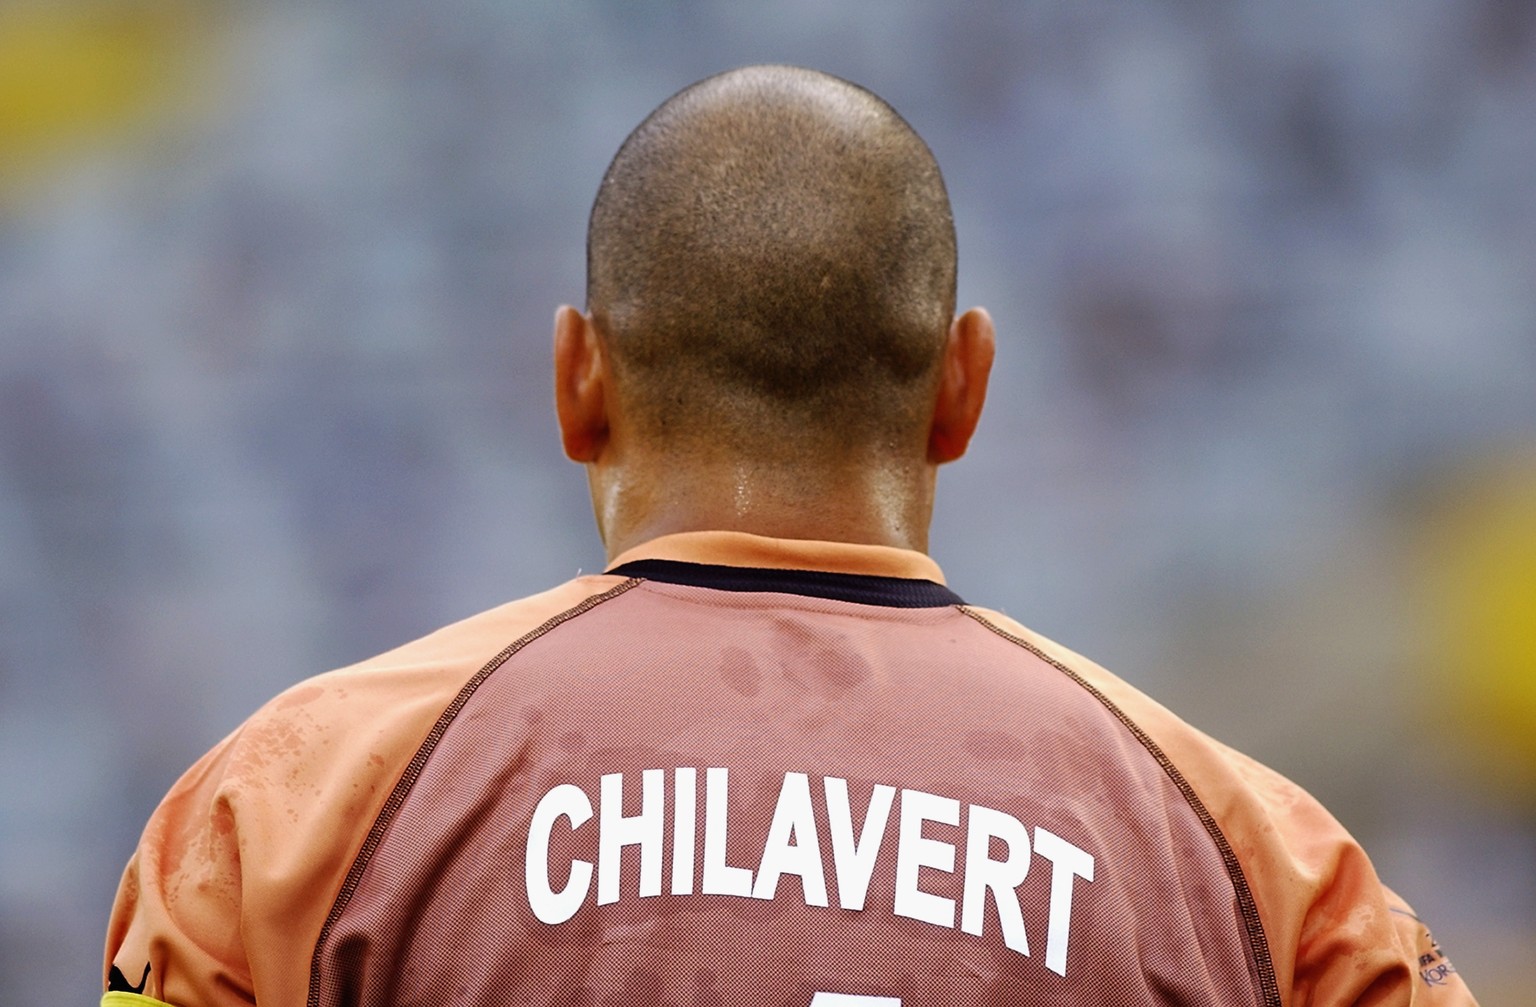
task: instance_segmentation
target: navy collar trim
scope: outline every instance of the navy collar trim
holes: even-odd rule
[[[640,578],[665,583],[727,591],[785,593],[825,599],[896,608],[933,608],[964,605],[963,599],[943,585],[929,580],[803,570],[729,566],[660,559],[639,559],[605,571],[612,575]]]

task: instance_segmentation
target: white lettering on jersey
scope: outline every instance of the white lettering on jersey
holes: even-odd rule
[[[853,910],[862,909],[889,818],[896,790],[889,785],[877,785],[873,788],[869,806],[865,815],[861,838],[854,837],[847,781],[837,777],[828,777],[823,780],[837,889],[841,908]]]
[[[697,769],[690,767],[680,767],[674,771],[674,814],[672,848],[672,879],[670,891],[672,895],[689,895],[693,891],[697,801],[696,792]]]
[[[552,890],[549,883],[548,858],[550,841],[556,819],[563,816],[570,820],[572,829],[578,828],[594,815],[590,801],[582,790],[572,784],[563,784],[552,789],[539,800],[532,817],[526,859],[526,882],[530,906],[537,919],[548,924],[562,923],[574,916],[587,896],[593,871],[592,863],[578,860],[572,862],[569,878],[565,888],[558,892]]]
[[[801,878],[804,902],[809,905],[828,906],[822,858],[807,774],[785,773],[752,893],[753,897],[766,900],[774,898],[780,876],[786,873],[798,874]]]
[[[1076,880],[1094,882],[1095,856],[1039,825],[1032,829],[1005,812],[937,795],[880,784],[873,787],[859,835],[855,835],[847,780],[827,776],[822,783],[839,907],[862,911],[895,801],[899,799],[892,913],[938,926],[956,928],[956,903],[920,887],[923,868],[962,876],[958,929],[978,937],[984,934],[988,900],[995,906],[1002,943],[1022,956],[1031,955],[1019,893],[1035,854],[1051,863],[1044,965],[1065,977]],[[595,873],[598,906],[620,899],[624,846],[639,846],[639,897],[660,896],[665,863],[666,770],[641,770],[639,814],[623,815],[624,773],[601,776],[597,817],[597,864],[572,858],[566,885],[557,892],[550,883],[550,852],[557,820],[565,817],[574,833],[595,816],[588,794],[572,783],[555,786],[538,801],[530,821],[525,859],[527,896],[534,916],[544,924],[560,924],[574,917],[591,893]],[[701,894],[775,899],[784,874],[799,876],[801,898],[808,906],[830,906],[811,778],[805,773],[785,773],[756,869],[726,863],[730,776],[724,766],[705,769]],[[697,769],[683,766],[672,771],[671,894],[692,895],[697,831]],[[958,827],[964,821],[963,863],[956,844],[925,834],[926,825]],[[1006,847],[1001,859],[993,859],[993,840]]]
[[[728,809],[728,769],[721,767],[714,767],[706,769],[705,831],[702,893],[750,897],[752,889],[752,873],[749,869],[727,865],[725,861],[727,849],[726,836]]]
[[[1046,956],[1046,966],[1061,975],[1065,976],[1074,886],[1073,877],[1080,877],[1089,882],[1094,880],[1094,858],[1088,853],[1037,825],[1035,832],[1035,849],[1043,857],[1051,861],[1053,866],[1050,899],[1050,910]]]
[[[1024,955],[1030,954],[1017,889],[1027,875],[1031,859],[1028,829],[1014,817],[989,808],[971,805],[968,812],[966,858],[961,929],[977,936],[982,935],[986,893],[990,890],[996,905],[1004,942],[1010,948]],[[1002,839],[1008,849],[1007,858],[998,862],[989,858],[992,838]]]
[[[954,845],[922,836],[923,823],[931,821],[954,826],[960,823],[960,803],[956,800],[913,790],[902,790],[899,817],[898,851],[896,871],[894,912],[899,915],[946,927],[954,927],[954,901],[918,889],[920,867],[928,867],[949,873],[954,872],[956,853]]]
[[[660,895],[663,862],[664,790],[664,771],[651,768],[642,772],[642,797],[640,815],[622,817],[623,789],[623,774],[605,774],[600,781],[600,815],[597,905],[616,903],[620,893],[620,871],[622,848],[628,845],[640,845],[640,873],[639,896],[646,897]]]

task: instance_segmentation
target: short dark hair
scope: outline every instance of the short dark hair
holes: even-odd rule
[[[737,448],[805,447],[810,439],[832,443],[888,438],[894,426],[919,419],[930,395],[955,302],[956,247],[953,220],[940,169],[927,145],[890,105],[864,88],[823,73],[784,65],[736,69],[698,82],[665,101],[628,136],[611,162],[594,201],[588,230],[588,310],[608,343],[618,377],[638,408],[636,419],[668,437],[702,431]]]

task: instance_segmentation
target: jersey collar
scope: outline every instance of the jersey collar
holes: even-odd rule
[[[771,591],[898,607],[937,607],[964,603],[944,586],[943,574],[937,563],[923,553],[891,547],[804,540],[778,539],[737,532],[711,531],[672,534],[655,538],[616,557],[606,573],[732,591]]]

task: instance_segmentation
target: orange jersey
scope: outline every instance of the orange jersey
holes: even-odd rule
[[[482,614],[359,665],[314,678],[281,694],[191,769],[157,809],[123,881],[108,933],[106,1003],[326,1005],[403,1003],[786,1004],[821,1007],[1015,1004],[1472,1004],[1472,996],[1409,908],[1379,882],[1366,856],[1335,820],[1294,784],[1195,730],[1103,669],[950,592],[928,557],[895,549],[767,539],[721,532],[662,537],[620,558],[609,571]]]

